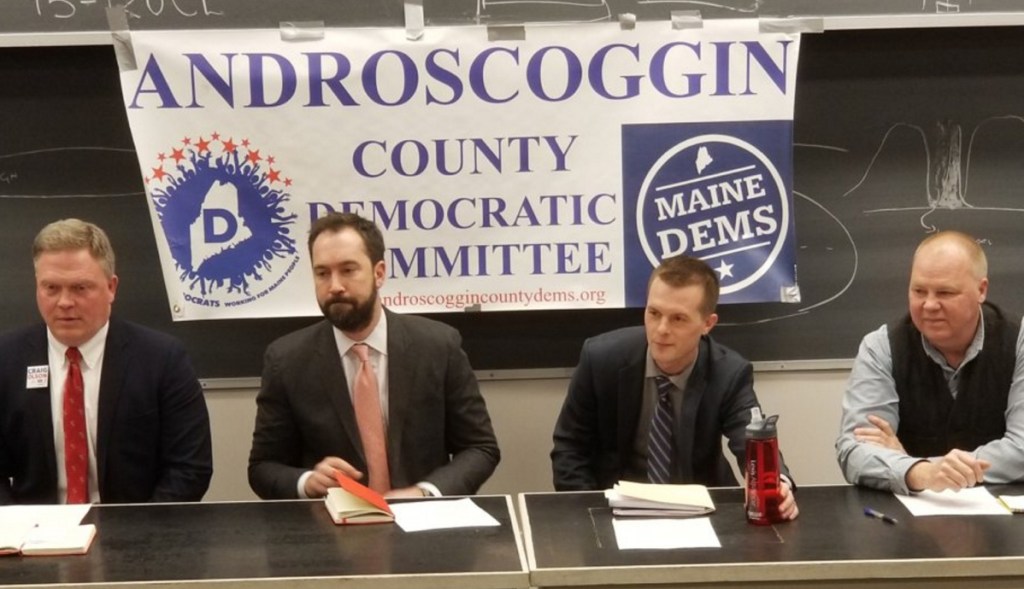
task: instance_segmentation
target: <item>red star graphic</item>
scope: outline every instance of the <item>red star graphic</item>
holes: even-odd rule
[[[158,158],[161,162],[165,160],[166,159],[166,155],[163,153],[159,153],[158,156]]]
[[[273,165],[274,164],[276,160],[274,156],[270,155],[268,155],[266,159],[266,160],[269,165]]]
[[[280,172],[271,168],[267,176],[268,180],[273,183],[274,182],[280,182]]]
[[[257,163],[262,160],[258,150],[254,151],[249,149],[248,154],[246,159],[252,163]],[[243,144],[245,143],[243,140]]]
[[[250,143],[250,141],[246,138],[244,138],[241,143],[241,145],[245,147],[249,147]]]
[[[220,139],[220,137],[219,133],[215,132],[211,135],[211,140],[213,140],[215,141]]]
[[[232,139],[229,138],[227,141],[223,142],[223,152],[234,152],[237,148],[236,144],[233,143]]]
[[[196,144],[197,149],[200,154],[205,151],[209,151],[209,144],[210,142],[200,137],[199,141]]]
[[[153,174],[153,179],[157,180],[162,181],[164,177],[168,175],[162,168],[162,167],[152,168]]]
[[[185,158],[183,149],[173,149],[172,152],[171,158],[174,159],[175,163],[179,163]]]
[[[182,139],[182,144],[185,145],[190,145],[191,143],[191,139],[187,136]]]
[[[284,182],[286,186],[291,186],[292,184],[292,179],[290,178],[285,178],[285,180]]]

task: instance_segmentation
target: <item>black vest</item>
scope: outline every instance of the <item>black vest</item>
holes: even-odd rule
[[[928,357],[923,348],[920,333],[913,324],[909,314],[887,326],[893,365],[893,375],[899,400],[899,439],[910,456],[924,457],[944,455],[954,448],[969,451],[1004,435],[1007,400],[1016,362],[1016,347],[1021,319],[1005,312],[990,303],[983,303],[982,308],[985,333],[981,352],[972,360],[961,367],[958,395],[954,401],[941,367]]]

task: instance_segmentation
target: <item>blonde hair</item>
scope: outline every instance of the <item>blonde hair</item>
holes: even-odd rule
[[[107,234],[99,227],[92,223],[73,218],[57,220],[47,225],[37,234],[33,243],[33,261],[37,260],[43,253],[84,249],[88,250],[90,254],[99,264],[108,278],[115,275],[115,255]]]

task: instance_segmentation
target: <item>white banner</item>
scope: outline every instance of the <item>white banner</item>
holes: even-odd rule
[[[318,315],[305,243],[311,220],[331,210],[356,212],[375,221],[385,234],[388,278],[381,293],[384,304],[396,311],[429,312],[643,306],[647,275],[662,257],[682,253],[704,258],[720,273],[724,302],[797,301],[792,212],[792,124],[799,35],[759,33],[756,21],[707,21],[702,29],[674,30],[668,22],[640,23],[631,31],[612,24],[529,26],[523,40],[489,40],[486,27],[428,28],[418,41],[407,40],[404,29],[328,29],[316,40],[283,40],[279,30],[132,31],[136,68],[121,74],[124,99],[145,182],[173,317],[177,320],[305,315]]]

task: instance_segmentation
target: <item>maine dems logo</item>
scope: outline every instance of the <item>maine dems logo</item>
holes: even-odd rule
[[[649,263],[654,267],[665,257],[684,254],[703,259],[719,274],[722,295],[740,291],[758,281],[773,265],[784,247],[790,226],[790,203],[785,181],[770,159],[755,146],[739,138],[723,134],[705,134],[689,138],[667,149],[648,170],[637,195],[636,225],[638,239]]]
[[[246,139],[237,142],[213,133],[195,138],[185,137],[167,152],[158,154],[156,164],[145,177],[155,208],[189,302],[212,307],[244,305],[264,296],[278,287],[294,269],[298,261],[295,239],[290,234],[297,215],[288,213],[289,189],[293,182],[280,168],[272,155],[264,154]]]

